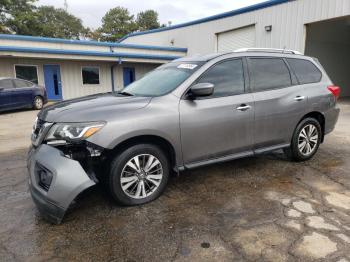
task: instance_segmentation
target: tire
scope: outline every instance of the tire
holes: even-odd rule
[[[42,109],[44,104],[43,101],[42,97],[40,96],[36,96],[33,101],[33,108],[36,110],[40,110]]]
[[[322,136],[322,130],[320,124],[316,119],[312,118],[306,118],[301,121],[297,126],[294,132],[291,143],[290,147],[284,150],[287,157],[295,161],[305,161],[311,159],[316,153],[318,149],[321,142]],[[312,133],[310,136],[310,132]]]
[[[108,179],[108,184],[111,195],[119,204],[129,206],[144,204],[154,200],[162,194],[166,187],[169,178],[170,170],[170,163],[165,153],[157,146],[150,144],[138,144],[130,147],[116,156],[112,161]],[[135,167],[140,170],[141,172],[136,171]],[[136,157],[139,163],[137,164]]]

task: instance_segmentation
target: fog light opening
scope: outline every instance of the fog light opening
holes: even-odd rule
[[[53,176],[53,175],[50,171],[38,164],[36,164],[35,172],[37,177],[38,185],[46,191],[48,191],[52,182]]]

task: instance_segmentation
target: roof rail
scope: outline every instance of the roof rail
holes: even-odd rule
[[[286,49],[267,48],[239,48],[241,49],[237,49],[233,52],[264,52],[277,53],[292,54],[301,55],[303,54],[298,51]]]

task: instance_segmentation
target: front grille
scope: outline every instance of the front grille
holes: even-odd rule
[[[33,130],[33,134],[36,136],[38,136],[40,132],[40,131],[44,125],[45,121],[41,120],[42,119],[38,119],[37,119],[35,124],[34,122]]]
[[[42,141],[44,137],[45,136],[52,125],[52,123],[39,119],[37,119],[34,124],[33,127],[32,135],[31,137],[32,143],[34,146],[38,146]]]

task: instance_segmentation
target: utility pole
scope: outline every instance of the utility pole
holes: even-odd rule
[[[67,0],[64,0],[64,9],[67,13],[68,9],[68,5]]]

